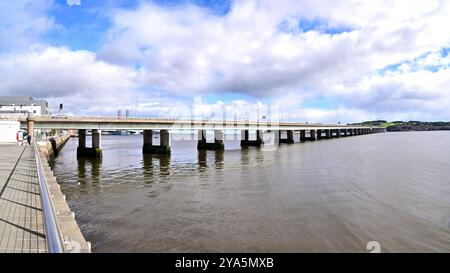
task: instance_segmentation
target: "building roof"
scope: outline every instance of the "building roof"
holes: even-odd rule
[[[32,103],[34,103],[37,105],[45,106],[47,105],[47,101],[43,100],[34,100],[32,97],[28,96],[0,96],[0,104],[7,105],[13,104],[18,105],[23,104],[28,105]]]

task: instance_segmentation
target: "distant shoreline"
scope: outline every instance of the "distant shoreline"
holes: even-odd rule
[[[449,131],[450,129],[450,127],[444,126],[446,127],[439,127],[441,126],[436,127],[422,126],[416,126],[407,125],[403,126],[390,126],[385,129],[389,132],[394,132],[413,131]]]
[[[416,131],[446,131],[450,130],[450,121],[436,121],[432,122],[416,121],[394,121],[390,122],[383,120],[374,120],[372,121],[365,121],[361,123],[348,124],[351,125],[378,126],[386,127],[386,131],[391,132]]]

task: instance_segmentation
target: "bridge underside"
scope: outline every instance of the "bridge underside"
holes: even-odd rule
[[[34,118],[30,117],[20,122],[32,133],[34,129],[78,129],[79,143],[77,150],[77,156],[90,157],[102,157],[101,140],[101,130],[143,130],[143,146],[142,150],[144,154],[165,154],[171,152],[171,142],[170,131],[189,131],[198,130],[197,150],[224,150],[224,130],[232,130],[241,131],[241,147],[269,145],[285,143],[294,144],[294,133],[299,131],[299,141],[301,142],[344,137],[382,132],[385,132],[385,128],[347,125],[326,125],[320,124],[286,123],[234,122],[226,121],[219,122],[205,121],[176,121],[164,120],[103,118],[96,117],[85,119],[73,117],[54,117],[42,116]],[[86,130],[92,130],[92,147],[86,147]],[[207,130],[214,130],[214,141],[208,143],[206,135]],[[159,130],[159,144],[153,143],[153,134]],[[256,139],[250,140],[249,130],[256,131]]]
[[[296,142],[300,142],[312,141],[336,138],[362,135],[382,132],[382,130],[372,130],[368,128],[350,129],[343,129],[296,130],[254,130],[256,135],[256,139],[250,139],[250,130],[241,130],[240,146],[244,148],[252,146],[256,147],[260,147],[264,145],[271,145],[292,144]],[[143,154],[169,154],[171,151],[171,136],[169,130],[159,130],[159,134],[156,130],[143,130],[143,143],[142,150]],[[91,147],[86,147],[86,129],[79,129],[78,132],[79,143],[77,151],[77,156],[82,157],[102,157],[101,140],[101,131],[96,129],[92,131],[92,143]],[[225,136],[223,130],[214,130],[214,139],[211,143],[207,141],[207,130],[198,130],[197,150],[224,150],[225,146]],[[159,143],[154,142],[154,135],[159,135]],[[295,141],[295,136],[298,131],[298,141]]]

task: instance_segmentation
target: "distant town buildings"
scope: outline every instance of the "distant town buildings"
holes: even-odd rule
[[[47,101],[43,100],[35,100],[31,97],[27,96],[0,96],[0,114],[19,115],[26,115],[29,113],[36,115],[45,115],[49,113]]]

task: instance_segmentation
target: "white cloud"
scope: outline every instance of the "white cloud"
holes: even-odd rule
[[[80,113],[87,112],[98,113],[115,111],[117,108],[131,103],[135,90],[138,86],[136,72],[132,69],[112,65],[96,59],[96,54],[88,51],[72,51],[66,48],[46,47],[34,47],[20,54],[7,54],[0,57],[0,88],[2,95],[28,95],[39,98],[48,98],[50,93],[54,91],[54,96],[59,100],[65,100],[69,110]]]
[[[308,90],[313,89],[317,92],[329,92],[330,86],[355,84],[367,76],[388,65],[410,59],[443,46],[450,38],[447,30],[449,10],[448,5],[439,1],[385,1],[378,2],[322,1],[236,1],[227,16],[217,16],[195,6],[185,6],[169,9],[150,4],[143,4],[135,10],[116,10],[112,15],[114,26],[109,33],[109,41],[100,52],[101,58],[122,64],[140,63],[143,67],[144,81],[147,85],[160,87],[174,93],[222,91],[241,92],[261,97],[273,95],[281,88]],[[323,18],[329,27],[348,27],[353,31],[332,35],[317,31],[289,33],[279,32],[278,25],[287,20],[291,23],[301,18]],[[389,2],[390,9],[384,7]]]
[[[70,6],[76,5],[79,6],[81,5],[81,0],[66,0],[67,4]]]
[[[50,30],[57,27],[53,18],[49,17],[47,14],[53,4],[53,0],[18,0],[14,1],[0,1],[0,9],[1,13],[0,20],[0,50],[19,50],[27,47],[33,43],[37,43],[42,36]]]

